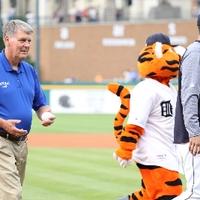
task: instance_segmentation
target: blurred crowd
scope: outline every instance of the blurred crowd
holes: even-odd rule
[[[106,0],[102,1],[98,0],[90,0],[86,1],[82,0],[51,0],[49,1],[45,0],[43,1],[39,1],[40,12],[39,13],[41,22],[50,23],[70,23],[91,22],[114,21],[138,20],[161,19],[169,18],[173,19],[180,18],[189,18],[194,17],[198,15],[200,11],[200,0],[180,0],[176,1],[170,0],[155,0],[151,1],[147,0]],[[7,1],[0,1],[1,17],[4,20],[2,21],[12,19],[16,17],[27,19],[30,23],[34,23],[35,13],[35,0],[23,0],[19,1],[15,0],[9,0]]]

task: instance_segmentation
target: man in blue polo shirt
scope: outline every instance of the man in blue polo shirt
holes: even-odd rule
[[[40,86],[37,73],[31,65],[23,60],[23,59],[27,58],[31,44],[33,30],[30,25],[20,20],[10,20],[3,28],[3,36],[5,48],[0,54],[0,200],[20,200],[22,197],[22,186],[24,178],[27,155],[27,147],[26,138],[31,128],[32,118],[32,109],[34,109],[43,126],[49,126],[54,122],[55,116],[51,113],[51,109],[47,104],[45,96]]]

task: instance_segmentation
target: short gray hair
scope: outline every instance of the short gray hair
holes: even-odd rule
[[[27,23],[23,21],[18,19],[13,19],[15,20],[11,20],[4,25],[3,28],[3,37],[7,36],[5,35],[10,36],[12,36],[19,30],[25,31],[24,32],[29,34],[33,33],[33,28]]]

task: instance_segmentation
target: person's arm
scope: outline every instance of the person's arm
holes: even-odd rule
[[[52,124],[53,122],[54,124],[55,117],[56,119],[55,115],[52,114],[51,111],[50,107],[47,105],[45,106],[40,107],[36,112],[38,117],[42,122],[43,127],[44,126],[48,126]]]
[[[40,82],[37,74],[35,70],[34,69],[33,74],[35,82],[35,97],[33,103],[33,108],[35,111],[38,117],[42,122],[43,127],[44,126],[48,126],[51,125],[54,121],[56,117],[51,113],[51,109],[49,105],[47,105],[47,102],[46,97],[43,90],[42,89],[40,85]]]
[[[18,129],[16,126],[17,124],[21,122],[21,120],[13,119],[6,120],[1,118],[0,118],[0,127],[6,131],[8,133],[16,137],[20,137],[26,135],[28,133],[27,130],[22,129]]]
[[[200,153],[200,132],[199,119],[198,106],[200,90],[200,78],[199,80],[200,74],[200,53],[198,52],[193,52],[186,55],[182,63],[181,69],[182,71],[182,79],[181,86],[182,84],[181,92],[181,96],[183,108],[183,113],[185,126],[189,134],[190,142],[190,146],[189,146],[191,153],[195,155],[195,154]]]

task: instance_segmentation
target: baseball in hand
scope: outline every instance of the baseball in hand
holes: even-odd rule
[[[48,120],[56,118],[55,117],[52,113],[48,112],[44,112],[43,114],[42,112],[41,118],[43,121],[47,121]]]

